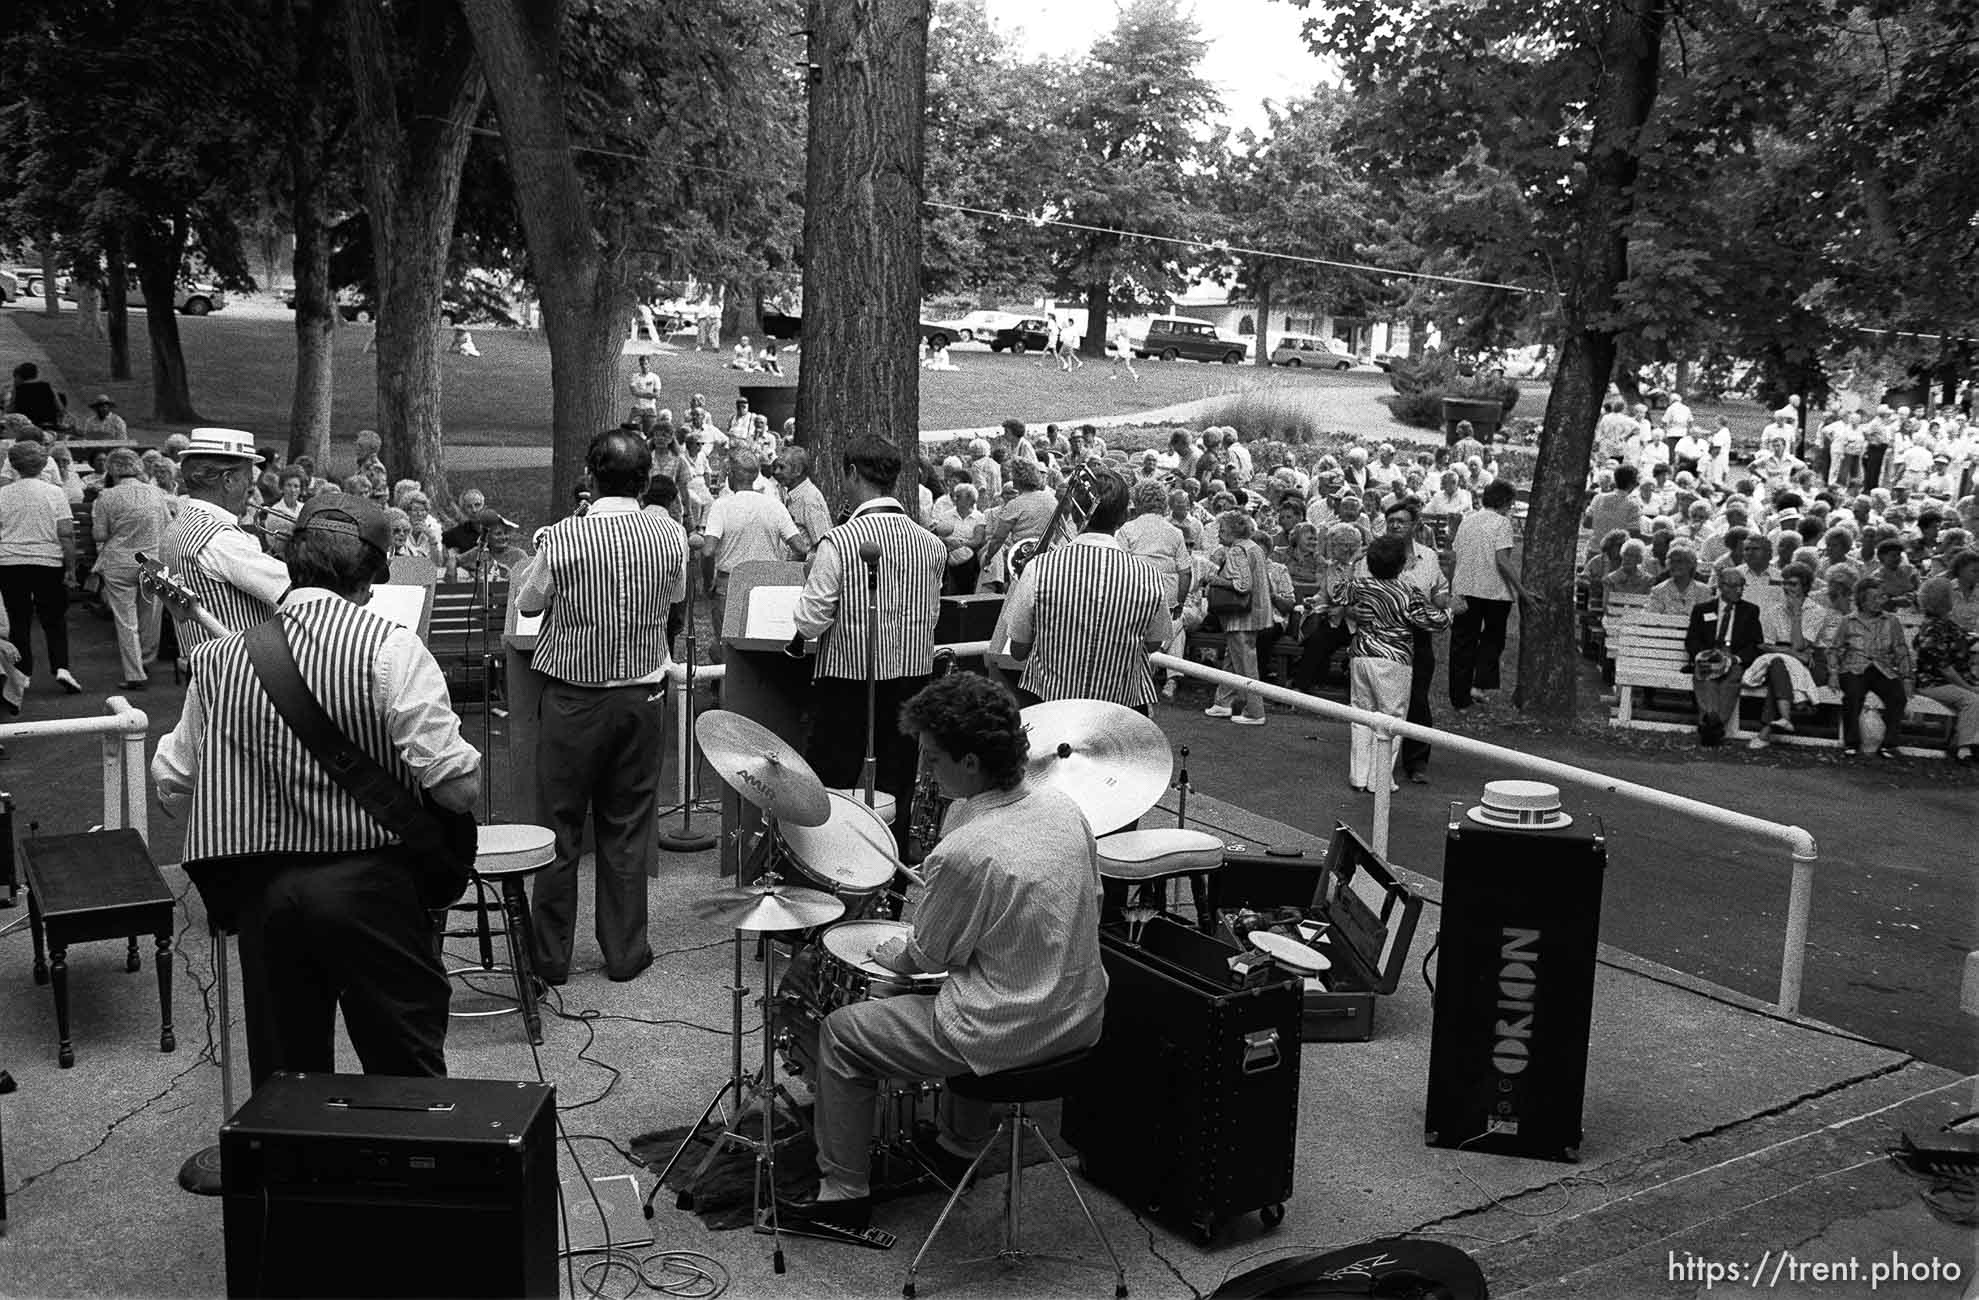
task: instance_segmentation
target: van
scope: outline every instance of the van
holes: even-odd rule
[[[1305,367],[1340,370],[1349,370],[1355,361],[1340,341],[1308,335],[1288,333],[1280,335],[1270,354],[1270,364],[1274,366]]]
[[[1169,316],[1157,316],[1150,319],[1142,330],[1129,334],[1129,345],[1135,356],[1141,358],[1156,357],[1165,361],[1188,359],[1235,365],[1246,359],[1247,343],[1221,337],[1212,323],[1198,319]]]

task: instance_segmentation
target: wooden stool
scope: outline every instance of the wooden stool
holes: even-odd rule
[[[476,1018],[520,1011],[531,1043],[541,1045],[543,1036],[533,965],[529,902],[523,880],[554,861],[554,834],[549,828],[525,825],[488,825],[478,828],[477,856],[471,885],[472,899],[452,906],[476,913],[475,929],[445,932],[446,937],[475,937],[480,943],[480,963],[448,969],[450,980],[478,974],[510,974],[515,984],[515,1006],[483,1011],[450,1012],[458,1018]],[[497,934],[505,938],[509,960],[506,966],[495,963],[491,941]],[[498,930],[490,925],[491,893],[499,898],[503,924]]]
[[[38,985],[52,982],[60,1043],[58,1060],[61,1068],[72,1068],[75,1058],[69,1019],[67,948],[74,943],[117,938],[128,939],[127,973],[141,970],[137,936],[143,932],[155,935],[157,976],[162,1013],[160,1051],[175,1050],[171,1003],[172,951],[175,900],[136,830],[127,829],[27,839],[22,846],[22,862],[27,890],[34,951],[33,978]]]

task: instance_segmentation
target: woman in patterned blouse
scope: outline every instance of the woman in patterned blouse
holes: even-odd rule
[[[1919,693],[1951,708],[1955,713],[1953,748],[1955,758],[1962,763],[1974,762],[1975,745],[1979,745],[1979,687],[1975,687],[1973,673],[1975,638],[1950,619],[1953,588],[1951,580],[1941,576],[1928,580],[1919,591],[1919,605],[1926,618],[1914,639],[1915,679]]]
[[[1399,580],[1413,553],[1407,538],[1385,535],[1374,541],[1366,553],[1367,575],[1353,581],[1348,592],[1347,611],[1354,630],[1350,671],[1353,707],[1400,718],[1406,715],[1410,691],[1414,628],[1433,631],[1450,626],[1447,590],[1440,587],[1432,603],[1416,585]],[[1392,764],[1399,757],[1400,745],[1390,748],[1390,772],[1374,772],[1375,756],[1374,731],[1356,723],[1351,727],[1349,780],[1353,788],[1367,794],[1376,779],[1388,779],[1393,789]]]

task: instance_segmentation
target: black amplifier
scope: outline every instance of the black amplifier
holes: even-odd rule
[[[220,1131],[229,1297],[556,1297],[559,1289],[554,1087],[532,1082],[281,1073],[268,1080]]]
[[[1448,826],[1425,1125],[1428,1145],[1568,1162],[1579,1158],[1606,842],[1598,818],[1553,830],[1488,828],[1457,812]]]
[[[1004,603],[1004,596],[992,593],[946,596],[940,599],[935,638],[937,644],[952,644],[992,640]]]

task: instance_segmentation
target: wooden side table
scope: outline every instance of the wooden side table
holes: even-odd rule
[[[127,973],[141,970],[137,936],[150,932],[156,939],[156,967],[162,1014],[160,1051],[172,1052],[176,1045],[172,1022],[171,989],[175,900],[136,830],[125,829],[24,840],[21,857],[28,894],[34,953],[33,975],[37,985],[52,982],[60,1043],[58,1060],[61,1068],[72,1068],[75,1058],[69,1020],[67,948],[75,943],[121,938],[128,939]]]

